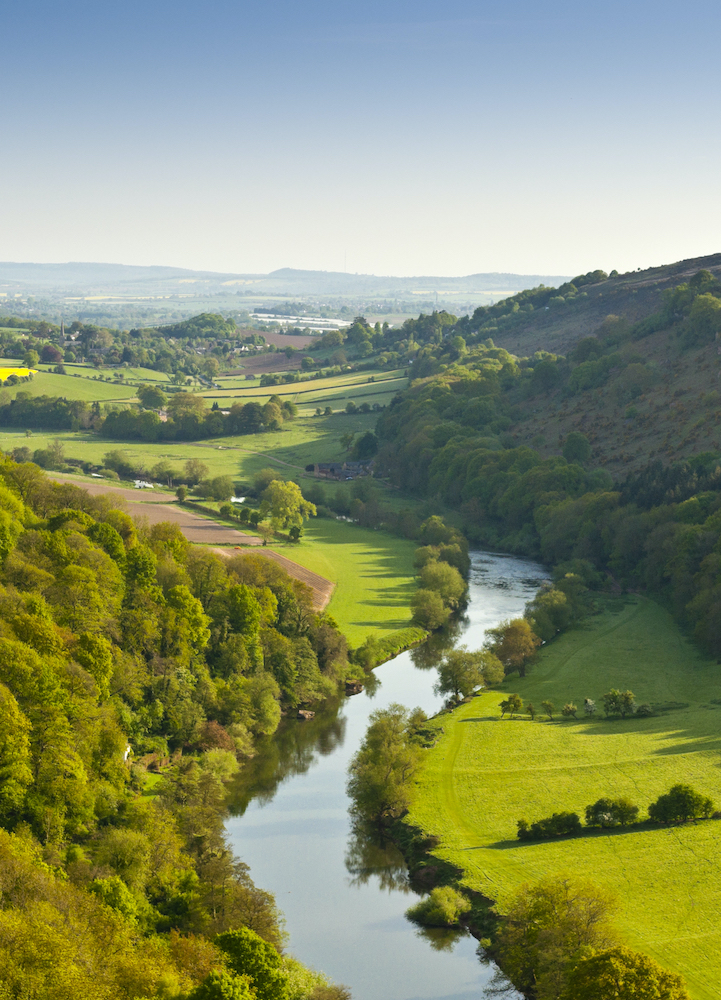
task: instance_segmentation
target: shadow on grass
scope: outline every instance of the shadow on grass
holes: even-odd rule
[[[499,841],[474,847],[463,848],[466,852],[483,849],[505,850],[522,848],[530,846],[534,847],[552,845],[560,842],[594,840],[603,837],[617,837],[635,833],[661,833],[684,828],[695,827],[705,823],[714,822],[712,818],[677,824],[658,824],[647,821],[622,827],[599,829],[588,829],[579,834],[555,837],[546,839],[521,841],[517,839]]]

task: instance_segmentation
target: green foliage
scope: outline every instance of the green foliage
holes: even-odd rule
[[[258,1000],[286,1000],[287,976],[282,967],[280,957],[276,949],[252,930],[246,927],[224,932],[216,937],[215,942],[225,955],[229,966],[236,976],[247,976],[251,987]]]
[[[522,698],[517,694],[510,694],[507,699],[505,699],[500,703],[499,707],[501,710],[501,717],[503,718],[507,712],[509,713],[512,720],[514,715],[522,710],[523,704]]]
[[[507,674],[518,672],[522,678],[526,675],[527,665],[541,643],[541,639],[534,633],[531,626],[527,620],[520,618],[502,622],[494,628],[486,630],[486,648],[495,655],[503,665]]]
[[[530,823],[523,819],[517,822],[517,838],[524,841],[534,841],[553,838],[561,836],[572,836],[582,832],[581,822],[578,814],[569,812],[553,813],[551,817],[546,818]]]
[[[566,438],[563,448],[563,457],[569,462],[576,462],[582,465],[586,464],[589,460],[591,456],[591,447],[586,435],[576,431],[572,431]]]
[[[669,792],[658,797],[656,801],[649,806],[649,816],[652,821],[666,824],[671,823],[681,823],[700,818],[708,818],[714,810],[714,805],[711,799],[697,792],[690,786],[686,784],[675,784]]]
[[[586,826],[591,827],[611,828],[618,826],[626,826],[636,821],[639,809],[627,799],[623,797],[618,799],[601,798],[592,805],[586,806],[585,817]]]
[[[450,615],[450,610],[445,604],[440,594],[435,590],[419,588],[411,598],[411,606],[413,610],[413,622],[425,630],[432,631],[442,626],[448,619]]]
[[[257,993],[252,989],[248,977],[234,975],[222,970],[214,970],[206,978],[189,996],[189,1000],[255,1000]]]
[[[588,957],[582,957],[568,975],[567,984],[562,1000],[657,1000],[691,1000],[681,977],[664,969],[653,959],[624,947],[615,947]]]
[[[425,897],[406,911],[406,917],[415,922],[425,926],[444,927],[453,927],[458,926],[460,919],[471,910],[471,903],[468,898],[456,889],[450,886],[443,886],[432,889],[429,895]]]
[[[635,709],[635,695],[629,690],[622,692],[617,689],[610,689],[612,690],[603,696],[604,711],[607,717],[613,715],[619,715],[624,718],[628,715],[633,713]]]
[[[420,763],[420,751],[412,738],[413,715],[397,703],[371,713],[369,727],[359,749],[349,765],[348,792],[353,801],[353,810],[356,814],[379,823],[397,818],[407,809],[411,783]]]
[[[167,405],[168,399],[167,395],[158,387],[153,385],[143,385],[138,388],[137,395],[143,407],[147,409],[156,410],[161,409]]]
[[[292,527],[302,528],[303,521],[317,513],[315,505],[304,499],[299,486],[293,482],[285,482],[276,479],[270,482],[263,493],[263,501],[261,505],[261,515],[264,517],[270,514],[271,524],[276,530],[287,530]]]
[[[431,591],[438,594],[446,608],[453,609],[458,607],[466,591],[466,584],[458,570],[446,562],[431,560],[424,565],[419,574],[421,589]]]

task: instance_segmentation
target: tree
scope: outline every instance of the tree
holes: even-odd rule
[[[235,490],[232,478],[231,476],[226,475],[203,480],[198,486],[195,491],[220,503],[229,500],[234,494]]]
[[[420,584],[421,588],[438,592],[445,606],[453,609],[457,608],[466,590],[466,584],[458,570],[446,562],[431,560],[420,571]]]
[[[510,694],[507,699],[506,699],[499,704],[503,718],[507,712],[510,713],[511,719],[512,719],[515,713],[520,712],[523,706],[523,702],[518,694]]]
[[[635,695],[629,690],[622,692],[617,689],[610,689],[612,690],[603,696],[604,710],[607,717],[611,715],[619,715],[623,718],[628,714],[633,712],[635,705]]]
[[[63,354],[58,348],[58,347],[52,344],[47,344],[43,346],[41,356],[44,363],[55,365],[63,361]]]
[[[541,706],[548,717],[551,721],[553,718],[553,714],[555,710],[555,707],[553,703],[547,700],[541,701]]]
[[[530,624],[526,619],[519,618],[508,621],[502,622],[495,628],[487,630],[488,639],[486,645],[498,658],[504,666],[506,673],[518,672],[521,677],[525,677],[527,661],[535,654],[536,650],[541,643],[541,639],[533,632]]]
[[[191,458],[186,461],[184,466],[185,474],[185,478],[187,482],[191,487],[196,485],[207,477],[209,470],[207,464],[196,458]]]
[[[363,461],[370,459],[375,455],[378,449],[378,441],[376,435],[371,431],[365,431],[355,443],[353,450],[354,457],[358,460]]]
[[[188,493],[188,489],[184,486],[179,486],[175,491],[178,501],[182,503],[186,500]]]
[[[263,494],[263,499],[260,510],[263,517],[270,513],[271,524],[275,530],[286,530],[293,526],[302,528],[303,521],[317,513],[315,505],[304,499],[299,486],[291,481],[286,482],[275,480],[268,485]]]
[[[199,419],[204,417],[206,413],[206,405],[203,397],[192,393],[180,391],[173,394],[170,399],[167,405],[167,409],[170,416],[176,421],[188,416],[194,416]]]
[[[679,823],[700,818],[706,818],[715,810],[712,800],[695,791],[691,786],[684,784],[677,784],[672,787],[668,793],[662,795],[653,803],[649,807],[649,817],[654,821],[664,823]]]
[[[501,923],[497,936],[497,951],[501,966],[516,987],[526,995],[545,1000],[557,1000],[566,988],[570,961],[584,950],[609,947],[611,932],[608,920],[616,902],[609,893],[582,879],[559,877],[549,877],[534,885],[524,884],[518,891]]]
[[[582,465],[588,462],[591,456],[591,447],[588,439],[583,433],[576,431],[572,431],[567,435],[563,450],[563,457],[570,463],[577,463]]]
[[[584,712],[587,716],[591,717],[597,712],[597,707],[595,701],[586,697],[584,700]]]
[[[533,704],[529,702],[526,707],[526,712],[531,718],[533,722],[535,720],[536,710]]]
[[[213,970],[189,996],[189,1000],[255,1000],[257,993],[252,989],[249,977],[234,975],[222,970]]]
[[[411,606],[413,610],[413,621],[422,628],[433,631],[441,627],[449,619],[450,611],[445,605],[441,597],[436,591],[420,588],[411,597]]]
[[[562,715],[565,717],[571,717],[576,718],[577,708],[576,704],[570,703],[566,703],[562,709]]]
[[[138,388],[137,393],[139,399],[142,406],[147,409],[158,410],[164,408],[168,402],[168,398],[164,392],[158,387],[153,385],[143,385]]]
[[[664,969],[651,958],[622,946],[618,946],[580,960],[570,972],[567,985],[562,1000],[691,1000],[681,977]]]
[[[36,350],[30,349],[25,352],[23,359],[23,364],[30,369],[35,368],[39,362],[39,356]]]
[[[475,689],[481,686],[483,682],[483,654],[479,652],[470,652],[465,645],[446,653],[438,668],[438,681],[434,687],[435,693],[447,695],[451,694],[456,702],[471,695]]]
[[[258,1000],[286,1000],[287,975],[282,968],[279,954],[273,946],[248,927],[243,927],[237,930],[227,931],[218,935],[215,940],[216,945],[223,951],[230,969],[238,976],[247,976]]]
[[[340,437],[339,442],[344,451],[348,452],[352,447],[355,436],[355,432],[346,432]]]
[[[587,806],[585,812],[586,825],[590,827],[612,828],[618,826],[625,826],[635,822],[639,811],[638,807],[632,804],[628,799],[624,798],[613,800],[606,798],[601,798],[592,805]]]
[[[371,714],[369,727],[359,749],[349,765],[348,793],[353,801],[352,811],[358,815],[378,823],[397,818],[408,808],[410,797],[410,786],[420,764],[421,749],[411,740],[412,713],[402,706],[394,703],[386,709],[377,710]]]

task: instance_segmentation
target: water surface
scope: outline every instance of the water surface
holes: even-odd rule
[[[466,644],[472,649],[481,647],[485,630],[506,618],[519,616],[545,576],[540,564],[510,556],[473,552],[467,615],[446,635],[435,636],[421,648],[404,653],[376,669],[377,688],[331,706],[309,723],[288,722],[244,770],[236,791],[227,829],[234,851],[249,866],[256,884],[274,893],[286,920],[290,951],[308,964],[350,987],[355,1000],[478,1000],[494,969],[479,964],[473,937],[445,932],[426,933],[407,921],[403,912],[418,898],[409,888],[402,859],[394,849],[382,850],[353,840],[345,790],[347,766],[365,734],[370,713],[395,701],[434,714],[443,702],[432,690],[437,678],[435,666],[445,647]]]

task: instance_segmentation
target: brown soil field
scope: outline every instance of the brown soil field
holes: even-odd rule
[[[218,379],[232,375],[274,373],[301,369],[302,354],[298,353],[289,359],[283,352],[269,353],[249,356],[243,359],[243,368],[234,368],[219,374]],[[291,340],[299,340],[302,338],[287,338]]]

